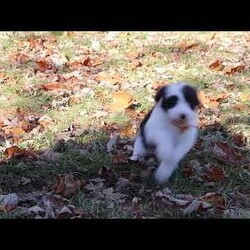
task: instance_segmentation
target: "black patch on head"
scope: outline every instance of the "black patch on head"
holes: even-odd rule
[[[178,99],[178,97],[174,95],[172,96],[167,97],[169,98],[163,98],[161,105],[162,107],[165,111],[174,107],[175,106],[176,106]]]
[[[182,90],[183,92],[184,97],[187,102],[190,106],[193,111],[197,105],[198,106],[200,102],[199,101],[197,95],[196,89],[190,86],[186,85],[185,85]]]
[[[155,97],[155,101],[158,102],[161,98],[162,97],[164,96],[164,92],[165,94],[167,90],[167,86],[163,86],[165,87],[161,87],[157,92]]]

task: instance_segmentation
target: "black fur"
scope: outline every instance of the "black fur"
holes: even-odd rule
[[[145,117],[141,123],[140,126],[140,132],[143,142],[144,146],[147,148],[148,148],[148,144],[147,144],[145,136],[145,132],[144,128],[153,110],[153,108]]]
[[[199,101],[197,96],[197,92],[195,88],[191,87],[192,86],[185,85],[182,90],[183,92],[184,97],[187,102],[190,106],[193,111],[197,105],[198,106],[200,102]]]
[[[161,98],[162,96],[163,98],[164,94],[166,95],[167,90],[167,86],[163,86],[165,87],[161,87],[157,92],[155,96],[155,101],[158,102]]]
[[[178,98],[178,97],[174,95],[172,96],[171,96],[167,98],[163,98],[161,105],[164,110],[167,111],[167,110],[172,108],[177,104]]]

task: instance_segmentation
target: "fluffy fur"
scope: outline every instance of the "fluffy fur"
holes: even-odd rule
[[[157,182],[161,184],[168,180],[178,166],[179,161],[188,153],[195,143],[197,136],[197,118],[195,110],[199,103],[197,96],[196,89],[183,82],[178,82],[161,88],[156,94],[155,99],[156,103],[154,107],[144,119],[141,124],[135,140],[133,155],[132,155],[131,160],[139,160],[149,154],[153,150],[157,158],[159,165],[155,175]]]

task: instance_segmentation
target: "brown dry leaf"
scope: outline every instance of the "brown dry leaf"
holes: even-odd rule
[[[79,97],[75,95],[71,95],[73,96],[70,96],[68,101],[69,103],[69,105],[73,105],[79,103],[81,101]]]
[[[224,209],[225,207],[225,200],[223,196],[221,194],[217,193],[207,193],[207,194],[201,197],[199,197],[199,200],[201,200],[212,204],[220,208]]]
[[[245,109],[246,108],[245,105],[241,104],[237,104],[232,107],[234,110],[241,111]]]
[[[86,58],[82,61],[82,64],[85,66],[92,66],[92,61],[91,63],[92,59],[91,61],[90,57],[88,57]]]
[[[121,129],[120,132],[120,136],[123,137],[131,137],[135,135],[136,129],[134,125],[134,124],[131,123]]]
[[[45,60],[47,59],[42,59],[36,62],[37,68],[39,70],[42,72],[46,72],[44,71],[48,70],[52,69],[52,65],[47,61]]]
[[[199,41],[182,41],[182,42],[178,44],[178,49],[179,47],[180,51],[185,52],[190,49],[197,47],[200,43]]]
[[[190,167],[186,167],[182,169],[182,174],[184,177],[188,177],[194,175],[194,170]]]
[[[4,72],[0,72],[0,81],[1,81],[6,77]]]
[[[247,138],[245,137],[243,133],[239,134],[234,134],[232,140],[233,138],[233,142],[239,147],[242,147],[246,145]]]
[[[66,36],[71,37],[72,37],[76,36],[76,32],[72,31],[67,31],[66,34]]]
[[[163,57],[163,53],[156,51],[152,53],[152,56],[158,58],[162,58]]]
[[[109,105],[109,109],[112,111],[120,111],[125,109],[129,107],[132,103],[134,99],[132,95],[130,93],[123,91],[117,91],[119,92],[115,92],[112,97],[113,97],[113,102]]]
[[[10,133],[14,136],[12,137],[19,137],[24,134],[25,134],[25,131],[20,127],[12,127],[14,128],[10,129]]]
[[[186,216],[186,214],[191,214],[195,212],[203,211],[208,209],[212,206],[211,204],[207,202],[194,199],[184,210],[183,208],[183,212]]]
[[[43,116],[39,118],[38,123],[40,124],[45,128],[49,127],[53,122],[53,121],[49,116],[43,115]]]
[[[25,153],[27,152],[23,149],[21,149],[17,146],[12,146],[10,147],[5,149],[4,154],[7,158],[8,159],[10,159],[14,157],[15,156],[19,156],[27,154]]]
[[[107,82],[113,84],[113,85],[122,83],[123,81],[122,76],[118,73],[109,74],[102,72],[103,73],[99,73],[94,79],[95,81],[100,82]]]
[[[132,60],[137,59],[138,59],[144,56],[145,54],[141,52],[135,52],[131,51],[127,53],[126,56],[127,58]]]
[[[167,84],[166,82],[159,82],[157,81],[152,84],[152,89],[156,91],[159,90],[159,89]]]
[[[229,66],[224,68],[223,72],[226,74],[231,75],[231,74],[235,74],[237,72],[241,72],[245,69],[245,65],[237,65],[239,66],[231,67]]]
[[[53,191],[57,194],[62,194],[62,196],[67,197],[65,198],[69,197],[78,190],[80,189],[80,188],[84,183],[71,174],[65,174],[67,175],[62,175],[58,177],[57,183],[53,185]]]
[[[44,47],[42,41],[36,38],[32,37],[33,38],[29,38],[28,41],[30,49],[40,49]]]
[[[131,69],[135,69],[142,66],[143,65],[141,61],[139,59],[136,59],[132,60],[132,62],[130,64]]]
[[[220,103],[217,101],[212,101],[210,98],[206,97],[206,96],[203,91],[199,91],[198,94],[198,98],[200,102],[203,106],[203,107],[207,109],[211,108],[214,109],[212,108],[216,108],[218,107]]]
[[[140,113],[137,112],[133,109],[129,108],[125,110],[126,115],[129,116],[129,117],[134,119],[140,116]]]
[[[209,68],[210,68],[217,71],[221,71],[223,68],[222,61],[219,59],[218,59],[213,62],[209,64]]]
[[[61,83],[57,82],[52,82],[50,83],[43,84],[42,83],[41,88],[47,91],[59,90],[64,89],[65,89],[65,85]]]
[[[218,33],[213,33],[211,37],[210,36],[209,40],[213,40],[217,34]]]
[[[112,161],[113,164],[120,164],[127,163],[128,161],[128,157],[125,155],[121,154],[117,154],[113,156]]]
[[[213,96],[210,97],[210,100],[213,101],[219,101],[225,99],[229,97],[229,94],[225,93],[220,93],[220,94]]]
[[[70,69],[75,70],[82,68],[82,66],[83,66],[81,61],[75,61],[73,62],[66,62],[66,64],[65,65],[70,68]]]
[[[214,166],[215,167],[211,167],[206,173],[206,178],[208,181],[212,181],[219,182],[224,180],[225,179],[225,175],[223,169],[222,169],[218,167]]]
[[[10,59],[11,63],[16,64],[23,64],[29,61],[29,57],[25,54],[23,53],[13,53],[15,54],[10,54],[9,57],[9,61]]]
[[[228,144],[221,142],[215,142],[215,144],[213,148],[213,155],[219,160],[223,162],[230,163],[237,163],[241,160],[239,156],[237,156],[232,147],[231,148]]]
[[[31,127],[30,123],[28,122],[30,121],[24,120],[22,121],[21,122],[21,127],[25,132],[29,132],[29,131]]]
[[[17,108],[16,111],[16,115],[19,121],[23,121],[24,120],[26,115],[27,115],[25,111],[21,108]]]

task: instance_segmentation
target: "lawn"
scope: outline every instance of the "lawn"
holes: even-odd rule
[[[250,32],[0,32],[0,218],[96,218],[250,218],[250,74]],[[162,86],[178,81],[185,81],[198,88],[201,104],[198,111],[199,121],[199,135],[196,145],[180,163],[180,166],[168,182],[162,186],[156,185],[153,174],[157,166],[153,158],[140,163],[130,161],[136,130],[140,122],[154,104],[154,93]]]

